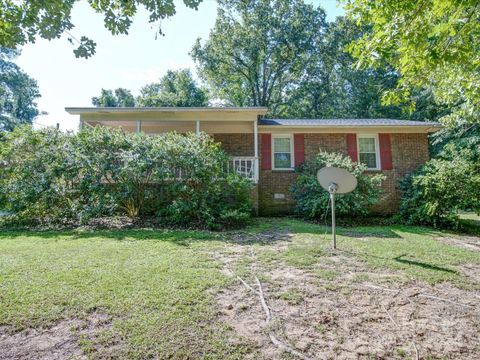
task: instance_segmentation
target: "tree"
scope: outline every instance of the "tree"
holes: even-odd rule
[[[284,103],[286,90],[298,85],[305,73],[306,66],[313,58],[315,54],[323,50],[322,39],[326,29],[326,16],[324,10],[307,4],[300,0],[220,0],[216,23],[207,41],[203,43],[198,39],[191,52],[192,57],[196,61],[200,75],[214,91],[215,95],[233,106],[268,106],[271,114],[277,114]]]
[[[205,91],[197,86],[197,85],[188,69],[175,71],[169,70],[166,75],[161,78],[159,82],[146,85],[140,91],[140,95],[137,99],[138,107],[197,107],[206,106],[208,102],[208,97]]]
[[[92,97],[92,105],[99,107],[135,107],[135,99],[130,90],[122,88],[118,88],[113,91],[112,90],[108,90],[102,88],[100,97]]]
[[[71,21],[71,13],[76,0],[54,1],[46,1],[28,0],[22,1],[2,0],[0,11],[0,45],[12,49],[27,43],[32,43],[39,37],[50,40],[58,38],[64,33],[68,34],[68,39],[73,45],[74,41],[79,46],[73,51],[76,57],[87,58],[95,54],[96,42],[82,35],[78,41],[70,32],[75,26]],[[149,12],[149,23],[158,22],[175,14],[176,8],[174,0],[144,0],[124,1],[102,0],[88,0],[89,5],[97,12],[104,15],[104,26],[114,35],[127,34],[133,18],[141,5]],[[183,0],[184,5],[197,10],[202,0]],[[162,34],[160,26],[157,33]]]
[[[401,108],[397,106],[384,106],[381,102],[382,89],[392,89],[396,84],[399,75],[389,67],[374,69],[357,69],[354,65],[355,61],[352,56],[345,51],[345,46],[354,40],[359,38],[370,29],[365,26],[359,26],[343,17],[338,17],[335,21],[328,24],[328,28],[324,37],[323,51],[317,52],[313,60],[307,64],[305,75],[298,86],[287,90],[288,105],[282,115],[290,117],[311,118],[334,117],[375,118],[383,117],[392,118],[399,118],[404,115]]]
[[[446,123],[453,124],[464,121],[473,122],[480,122],[480,41],[480,7],[477,0],[406,0],[402,1],[380,0],[350,0],[346,7],[348,16],[359,24],[370,24],[373,30],[352,43],[348,49],[358,60],[359,66],[368,67],[391,66],[401,75],[395,89],[385,92],[384,101],[389,104],[398,104],[405,100],[413,107],[415,103],[414,90],[420,88],[428,89],[433,95],[437,103],[450,107],[450,112],[441,119]]]
[[[38,86],[35,80],[22,71],[13,61],[18,56],[19,52],[0,47],[0,131],[5,130],[10,131],[20,124],[31,124],[33,120],[39,113],[35,100],[40,97]]]
[[[385,105],[382,101],[382,95],[384,91],[394,89],[397,85],[399,78],[398,72],[387,64],[373,68],[359,68],[355,66],[356,59],[344,49],[351,42],[359,39],[370,31],[370,26],[358,25],[344,17],[337,17],[335,21],[328,24],[328,28],[323,40],[323,51],[317,52],[313,60],[309,62],[301,82],[295,87],[288,89],[286,93],[287,103],[280,115],[288,117],[307,118],[351,117],[356,118],[394,118],[424,120],[437,120],[445,110],[435,104],[429,91],[423,90],[416,90],[414,94],[419,104],[413,113],[407,112],[405,106],[391,105]]]

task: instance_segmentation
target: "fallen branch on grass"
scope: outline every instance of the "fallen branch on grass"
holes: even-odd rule
[[[417,296],[445,302],[452,303],[451,304],[465,307],[474,308],[475,306],[458,302],[453,300],[448,299],[435,296],[426,294],[418,293],[416,293],[416,294],[408,296],[409,295],[404,295],[408,298]],[[396,294],[395,296],[401,293],[401,290],[397,289],[391,289],[373,285],[365,284],[361,284],[361,286],[387,292],[391,292]]]
[[[419,294],[416,296],[427,298],[441,301],[451,303],[451,304],[460,306],[474,308],[475,306],[467,304],[460,303],[455,301],[439,297],[431,295],[423,294]]]
[[[241,277],[237,276],[237,278],[246,288],[259,295],[260,295],[260,293],[249,285],[249,284],[244,281]]]
[[[385,306],[382,304],[381,306],[386,313],[393,324],[399,329],[401,329],[401,328],[395,321]],[[411,343],[415,351],[415,359],[418,360],[419,360],[419,354],[418,349],[414,340],[411,340]]]
[[[265,298],[263,291],[263,288],[259,280],[255,275],[255,279],[259,290],[257,291],[249,285],[241,278],[238,275],[237,277],[246,288],[251,291],[259,295],[260,301],[261,304],[266,316],[266,321],[267,328],[270,323],[272,319],[272,315],[270,309],[267,304]],[[296,350],[279,340],[271,330],[269,330],[268,335],[272,343],[276,346],[284,351],[288,352],[293,355],[294,355],[303,360],[312,360],[302,353]]]

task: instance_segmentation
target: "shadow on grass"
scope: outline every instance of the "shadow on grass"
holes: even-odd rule
[[[385,229],[379,229],[375,228],[369,229],[362,229],[362,231],[357,231],[350,229],[339,229],[337,232],[338,234],[346,237],[359,238],[365,238],[369,237],[380,238],[403,238],[392,230],[386,227]]]
[[[420,261],[405,259],[404,257],[408,256],[408,254],[404,254],[393,257],[389,257],[381,256],[370,254],[363,252],[358,252],[350,250],[340,249],[335,250],[352,256],[384,260],[390,261],[394,261],[405,265],[414,266],[420,267],[424,269],[449,273],[454,274],[458,274],[458,272],[451,269]]]
[[[292,235],[286,232],[282,226],[276,226],[278,221],[273,219],[262,219],[256,218],[251,225],[240,230],[218,231],[196,230],[176,228],[170,229],[161,228],[143,229],[128,228],[112,229],[105,229],[79,228],[55,230],[42,230],[36,229],[28,230],[0,230],[0,242],[4,239],[50,239],[72,241],[70,240],[89,239],[93,239],[100,240],[104,239],[120,241],[156,241],[169,242],[181,246],[188,246],[193,242],[216,241],[221,241],[234,244],[245,245],[255,244],[264,245],[268,245],[280,241],[291,241]]]
[[[407,256],[407,254],[403,254],[393,258],[394,261],[404,264],[417,266],[426,269],[436,271],[448,272],[449,273],[457,274],[457,272],[453,270],[446,268],[422,262],[412,260],[404,259],[403,257]]]
[[[240,230],[218,231],[197,230],[176,228],[169,229],[161,228],[133,228],[101,229],[83,228],[55,230],[0,230],[0,239],[25,238],[56,239],[70,240],[81,239],[107,239],[121,241],[140,241],[145,240],[170,242],[182,246],[187,246],[193,242],[212,241],[220,241],[242,245],[258,244],[267,246],[276,242],[289,242],[294,235],[309,235],[316,236],[330,233],[330,228],[325,229],[325,225],[292,218],[255,218],[250,225]],[[370,238],[403,239],[402,233],[430,236],[442,234],[430,228],[398,225],[378,226],[361,226],[354,228],[338,228],[338,234],[346,237],[357,238]]]
[[[17,238],[44,239],[72,240],[87,239],[107,239],[121,241],[131,241],[154,240],[170,242],[180,245],[185,246],[192,240],[215,240],[216,236],[208,232],[197,231],[165,230],[122,229],[110,230],[91,230],[75,229],[73,230],[58,230],[36,231],[32,230],[22,231],[5,231],[0,233],[0,240],[5,239]]]

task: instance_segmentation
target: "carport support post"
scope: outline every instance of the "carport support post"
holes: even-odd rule
[[[336,249],[336,231],[335,212],[335,197],[334,193],[330,193],[331,202],[332,224],[332,228],[333,244],[333,248]]]
[[[258,121],[259,120],[255,119],[254,124],[254,156],[255,158],[254,163],[255,179],[257,183],[259,179],[259,168],[258,141]]]
[[[200,133],[200,120],[196,120],[196,135],[199,135]]]
[[[141,122],[142,121],[138,120],[136,122],[136,132],[139,133],[141,132]]]

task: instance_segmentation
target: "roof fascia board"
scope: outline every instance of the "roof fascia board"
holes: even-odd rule
[[[153,112],[153,113],[188,112],[243,112],[254,113],[260,115],[264,115],[267,113],[268,109],[264,107],[194,107],[184,108],[176,107],[138,108],[125,108],[117,107],[119,108],[74,107],[66,107],[64,110],[73,115],[90,114],[129,114]]]

